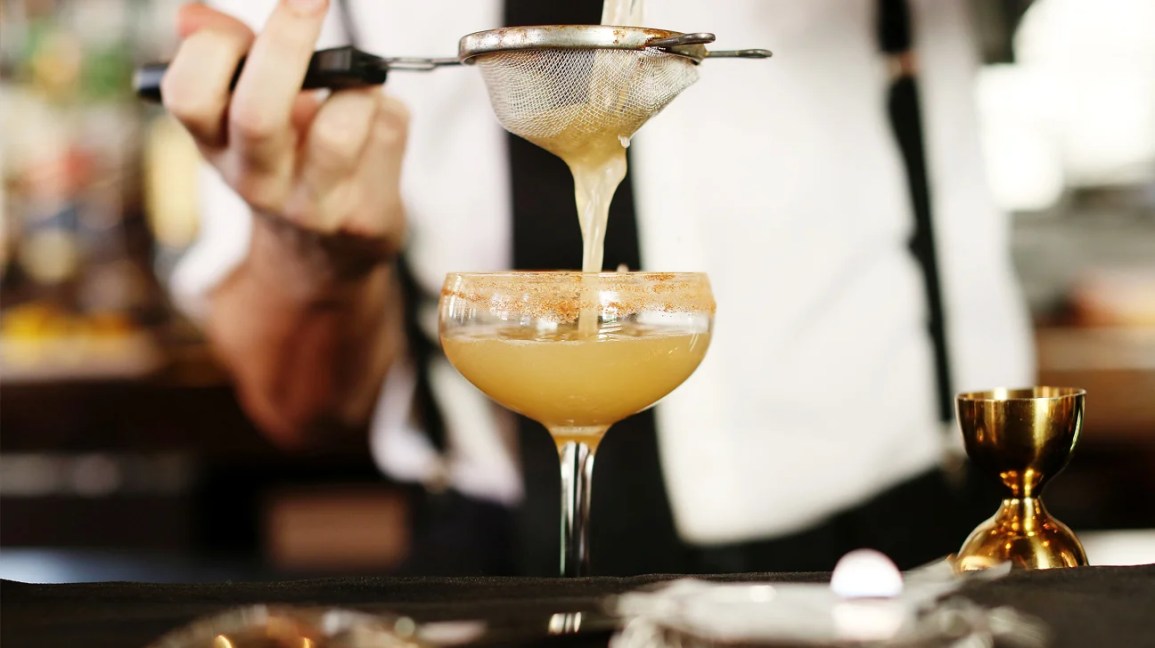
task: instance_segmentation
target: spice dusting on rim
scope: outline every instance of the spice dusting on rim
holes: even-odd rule
[[[706,276],[701,273],[656,272],[587,274],[578,272],[509,272],[505,273],[450,273],[440,293],[443,308],[453,301],[515,315],[566,322],[576,320],[585,306],[589,309],[622,317],[648,312],[714,314],[716,306]]]

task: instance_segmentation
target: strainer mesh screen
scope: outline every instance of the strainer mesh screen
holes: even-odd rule
[[[480,57],[477,62],[487,86],[493,108],[498,119],[508,131],[541,145],[562,135],[567,141],[608,133],[629,138],[649,119],[698,78],[696,66],[686,58],[655,50],[579,49],[529,49],[494,53]]]

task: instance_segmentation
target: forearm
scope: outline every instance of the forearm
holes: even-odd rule
[[[245,410],[275,442],[291,447],[322,442],[327,435],[362,427],[370,417],[386,372],[404,345],[401,300],[393,267],[365,247],[373,241],[341,240],[304,231],[277,220],[255,216],[252,242],[247,260],[212,293],[206,332],[233,377]]]
[[[405,107],[376,88],[348,88],[323,95],[301,92],[301,84],[322,29],[329,2],[278,1],[257,35],[237,19],[197,3],[186,4],[177,15],[181,43],[161,82],[165,107],[189,131],[205,159],[219,172],[221,179],[254,211],[252,240],[245,262],[209,295],[208,336],[235,378],[244,407],[272,438],[288,446],[324,439],[330,430],[364,425],[370,415],[386,371],[404,344],[397,281],[387,259],[405,235],[405,218],[400,199],[400,176],[409,118]],[[245,73],[237,78],[234,72],[243,61]]]

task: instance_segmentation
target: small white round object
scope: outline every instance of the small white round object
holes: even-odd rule
[[[894,563],[883,553],[869,549],[858,549],[848,553],[841,558],[834,569],[830,584],[831,589],[837,596],[850,599],[859,598],[890,598],[898,596],[903,590],[902,575]]]

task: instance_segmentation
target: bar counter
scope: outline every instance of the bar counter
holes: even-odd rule
[[[573,579],[470,577],[366,577],[267,582],[233,582],[183,585],[136,583],[29,584],[11,581],[0,581],[0,643],[6,648],[81,646],[88,648],[143,647],[167,632],[198,618],[246,605],[264,603],[332,607],[403,614],[421,621],[483,620],[489,631],[478,645],[606,645],[614,629],[614,621],[603,612],[606,597],[678,577],[671,575],[649,575],[624,578],[600,577]],[[961,595],[988,607],[1008,605],[1045,622],[1051,629],[1053,647],[1113,646],[1155,646],[1155,565],[1124,567],[1098,567],[1014,573],[999,580],[966,584]],[[719,582],[823,582],[829,574],[795,573],[791,574],[746,574],[708,577]],[[547,630],[551,615],[583,611],[585,619],[577,635],[550,637]]]

